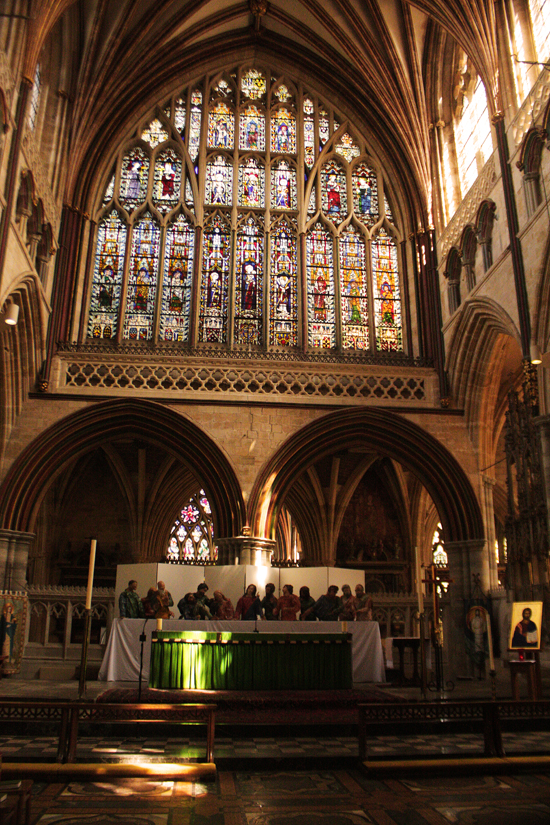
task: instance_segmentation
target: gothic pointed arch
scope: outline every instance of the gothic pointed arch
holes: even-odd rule
[[[369,408],[333,412],[319,419],[301,430],[287,441],[263,469],[252,491],[249,501],[249,522],[254,534],[271,538],[275,533],[278,510],[292,484],[320,457],[333,454],[350,447],[368,449],[395,460],[411,471],[426,487],[443,519],[446,533],[450,541],[463,541],[484,538],[484,530],[479,504],[469,480],[459,463],[440,442],[415,424],[396,414]]]
[[[200,455],[200,476],[206,481],[219,536],[239,535],[244,521],[244,508],[241,491],[234,472],[227,459],[210,438],[195,424],[161,405],[147,401],[117,400],[97,404],[68,416],[47,430],[22,452],[9,470],[0,490],[0,523],[5,529],[32,532],[40,505],[52,481],[67,463],[102,444],[121,438],[139,439],[163,450],[185,466],[198,466],[196,458]]]

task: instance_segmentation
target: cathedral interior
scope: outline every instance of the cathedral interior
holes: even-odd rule
[[[26,656],[58,664],[78,642],[91,536],[98,540],[93,600],[98,628],[112,612],[117,564],[235,565],[255,558],[281,569],[331,568],[362,572],[384,635],[415,635],[415,560],[438,577],[446,638],[455,653],[448,667],[470,671],[464,633],[466,610],[477,599],[490,606],[497,656],[504,656],[512,602],[550,602],[548,515],[550,496],[550,270],[549,266],[550,0],[293,0],[203,0],[4,0],[0,16],[0,591],[27,594]]]

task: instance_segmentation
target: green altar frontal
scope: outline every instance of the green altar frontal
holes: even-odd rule
[[[248,633],[185,631],[158,631],[153,633],[150,665],[149,686],[153,688],[168,689],[242,690],[348,689],[352,687],[351,633]]]

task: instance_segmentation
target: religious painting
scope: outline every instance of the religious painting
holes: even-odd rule
[[[331,160],[323,166],[321,174],[321,195],[323,212],[338,224],[347,216],[347,199],[346,176],[342,167],[335,160]]]
[[[120,201],[129,212],[133,211],[137,206],[145,200],[147,189],[149,166],[149,159],[141,147],[137,147],[125,155],[122,164],[120,183],[120,191],[119,195]]]
[[[247,158],[239,167],[239,205],[245,207],[264,207],[265,203],[265,170],[263,165],[255,158]]]
[[[377,179],[375,171],[369,167],[366,163],[361,162],[353,169],[352,178],[353,205],[355,213],[360,221],[371,228],[379,220]]]
[[[288,162],[283,160],[275,164],[272,170],[271,197],[271,206],[275,209],[290,209],[295,210],[297,206],[296,170],[290,166]]]
[[[181,161],[177,154],[171,148],[160,154],[157,158],[154,169],[153,198],[154,203],[161,213],[165,213],[175,207],[179,201],[180,196],[181,178]]]
[[[3,676],[12,675],[19,672],[24,651],[26,622],[28,605],[28,599],[26,593],[20,592],[0,591],[0,664]]]
[[[488,625],[490,618],[487,599],[472,599],[465,602],[465,629],[466,651],[469,657],[479,669],[483,666],[486,656],[488,656]]]
[[[234,116],[229,107],[223,102],[218,102],[209,113],[208,126],[208,146],[212,148],[222,148],[229,149],[233,148],[234,138]]]
[[[240,115],[239,149],[243,150],[254,151],[265,151],[265,115],[255,105],[248,105]]]
[[[296,120],[293,114],[285,108],[281,108],[272,113],[271,126],[271,151],[279,153],[288,153],[295,154],[296,150]]]
[[[509,649],[534,649],[539,650],[541,645],[541,635],[542,613],[543,603],[535,601],[527,602],[514,602],[512,608],[511,625],[509,639]]]

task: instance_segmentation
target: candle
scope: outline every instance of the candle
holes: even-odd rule
[[[162,631],[162,618],[157,618],[156,621],[156,630],[158,631]]]
[[[89,568],[86,598],[86,602],[85,606],[87,610],[91,609],[93,583],[97,542],[95,538],[91,540]]]
[[[422,586],[422,576],[421,571],[420,556],[419,551],[417,546],[415,546],[416,579],[416,583],[418,603],[418,608],[419,618],[424,612],[424,606]]]
[[[492,632],[491,628],[490,617],[487,611],[485,611],[485,615],[486,621],[488,642],[489,658],[490,671],[495,671],[494,655],[493,651]]]

